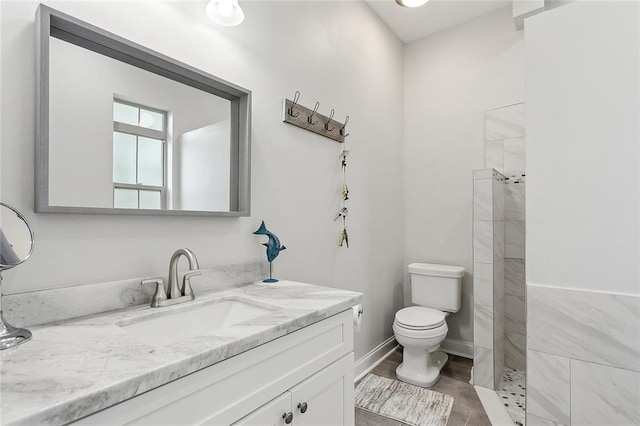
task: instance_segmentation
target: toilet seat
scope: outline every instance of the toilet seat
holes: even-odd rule
[[[445,324],[445,314],[438,310],[430,308],[418,306],[412,306],[399,310],[395,315],[395,325],[403,329],[419,331],[429,330],[438,328]]]
[[[425,340],[433,339],[434,338],[439,339],[443,339],[446,335],[448,331],[448,327],[446,323],[434,328],[424,329],[413,329],[405,327],[400,324],[395,320],[392,327],[397,340],[401,336],[407,338]]]

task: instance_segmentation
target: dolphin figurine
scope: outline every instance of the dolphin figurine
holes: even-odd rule
[[[260,235],[266,235],[268,238],[268,242],[262,244],[267,247],[266,251],[267,255],[267,259],[270,263],[278,256],[281,250],[285,250],[287,248],[281,244],[277,236],[269,231],[266,226],[263,220],[260,226],[253,234]]]
[[[280,241],[276,235],[267,230],[265,223],[262,220],[260,227],[252,234],[261,235],[266,235],[268,238],[268,242],[262,245],[266,246],[267,259],[269,263],[269,278],[262,281],[268,283],[274,283],[280,280],[273,278],[272,273],[272,263],[275,258],[279,255],[280,251],[281,251],[287,248],[283,245],[281,245]]]

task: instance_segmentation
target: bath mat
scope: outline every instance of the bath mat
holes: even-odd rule
[[[454,398],[452,396],[373,374],[368,374],[357,384],[354,397],[356,407],[414,426],[446,426],[452,410]]]

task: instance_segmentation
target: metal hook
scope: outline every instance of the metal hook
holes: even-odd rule
[[[347,114],[344,125],[343,126],[340,130],[340,134],[344,137],[346,137],[350,135],[351,134],[347,133],[345,135],[345,129],[349,121],[349,117]]]
[[[312,125],[316,125],[318,123],[317,119],[314,123],[313,118],[313,117],[317,111],[320,105],[319,102],[316,102],[313,112],[309,115],[307,119],[308,123]]]
[[[329,116],[329,121],[326,122],[324,126],[325,130],[331,132],[336,129],[333,126],[330,130],[329,128],[329,125],[334,116],[335,110],[333,109],[331,109],[330,118]]]
[[[294,109],[293,109],[297,104],[300,96],[300,92],[298,91],[295,92],[295,93],[293,102],[291,106],[287,111],[288,115],[292,117],[297,117],[301,114],[298,112],[296,112],[294,116]]]

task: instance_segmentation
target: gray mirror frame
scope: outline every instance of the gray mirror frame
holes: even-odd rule
[[[182,216],[250,216],[250,179],[251,91],[221,79],[63,13],[41,4],[36,13],[36,135],[35,158],[35,211],[39,213],[73,213]],[[49,75],[50,35],[55,37],[140,68],[223,98],[231,101],[231,172],[230,211],[159,210],[50,206],[49,200]]]

